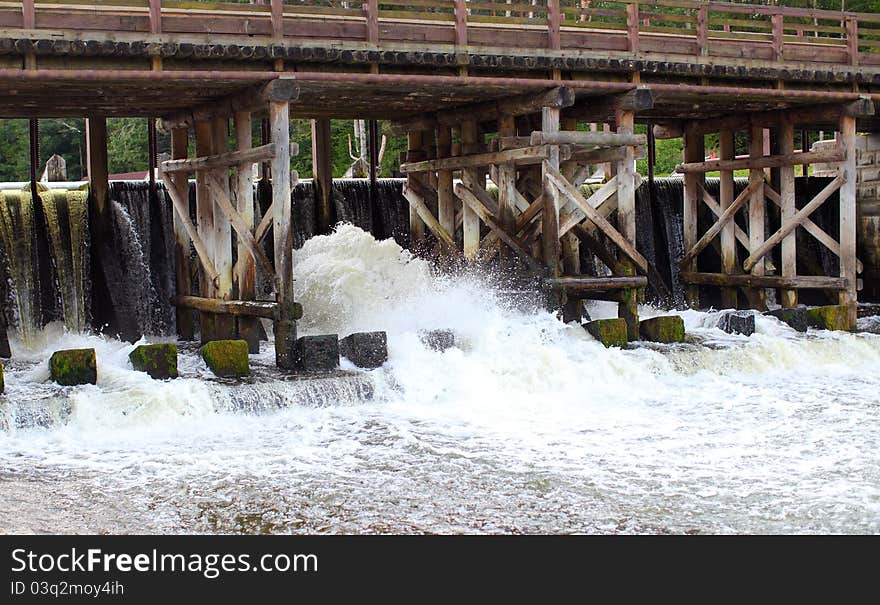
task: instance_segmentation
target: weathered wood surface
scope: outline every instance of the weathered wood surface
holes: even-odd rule
[[[279,306],[276,302],[268,301],[246,301],[236,300],[230,301],[193,296],[176,296],[171,300],[172,304],[178,308],[193,309],[204,312],[244,317],[263,318],[275,320],[280,318]],[[294,306],[294,317],[298,319],[302,313],[302,307],[297,302]]]
[[[725,287],[772,288],[795,289],[813,289],[842,290],[847,288],[847,280],[843,278],[818,276],[760,276],[744,274],[726,274],[691,272],[682,272],[679,277],[684,283]]]
[[[623,277],[571,277],[549,278],[545,280],[546,284],[552,287],[575,291],[597,291],[618,289],[643,288],[647,286],[649,280],[644,276],[625,276]]]
[[[212,170],[222,168],[226,168],[270,160],[275,156],[275,145],[269,144],[258,147],[200,157],[187,159],[170,160],[163,163],[163,170],[167,173],[180,172],[191,173],[200,170]]]

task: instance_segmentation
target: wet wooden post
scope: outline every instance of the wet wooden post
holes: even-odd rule
[[[683,238],[685,251],[693,249],[698,240],[698,211],[702,196],[701,187],[704,182],[704,174],[692,172],[684,174]],[[698,129],[697,123],[691,122],[685,126],[683,141],[685,162],[703,162],[705,158],[705,149],[704,136]],[[699,308],[699,289],[697,285],[689,284],[685,291],[687,305],[691,308]],[[691,272],[698,272],[698,264],[696,256],[686,267],[682,267],[682,271]]]
[[[296,339],[295,310],[293,287],[290,162],[289,101],[270,101],[269,105],[271,138],[275,146],[275,152],[271,165],[272,177],[274,254],[276,278],[276,301],[278,305],[278,318],[274,323],[274,333],[276,360],[276,365],[283,369],[292,369],[295,362],[293,352]]]
[[[725,224],[721,231],[720,238],[722,262],[722,274],[731,275],[737,271],[735,227],[735,218]],[[720,183],[719,200],[722,211],[727,209],[734,202],[734,174],[732,170],[720,170]],[[723,130],[719,133],[720,155],[720,160],[731,160],[735,159],[734,131],[730,130]],[[721,289],[721,304],[723,308],[737,308],[737,289],[733,287],[726,287]]]
[[[207,255],[213,263],[215,259],[215,252],[214,205],[207,186],[208,170],[196,170],[196,199],[197,229],[198,235],[204,243]],[[197,157],[205,157],[213,154],[213,133],[212,122],[208,120],[200,120],[195,122],[195,152]],[[216,320],[216,315],[212,313],[199,312],[200,340],[203,344],[217,339]],[[207,298],[217,298],[217,283],[203,271],[199,271],[199,275],[201,296]]]
[[[749,183],[755,187],[749,199],[749,220],[748,224],[749,240],[749,254],[755,251],[764,243],[765,233],[765,209],[766,203],[764,191],[764,171],[759,168],[751,168],[749,172]],[[749,152],[750,159],[757,160],[763,156],[764,144],[764,130],[759,127],[750,127]],[[758,287],[752,300],[758,304],[758,310],[766,310],[766,290]],[[757,276],[763,276],[765,272],[765,260],[761,259],[752,269],[751,274]]]
[[[311,121],[312,153],[312,159],[313,179],[317,204],[318,216],[318,226],[319,234],[329,233],[333,227],[333,215],[334,217],[332,190],[333,183],[332,166],[332,154],[331,123],[329,119],[316,119]]]
[[[249,162],[237,166],[235,170],[235,196],[236,208],[246,227],[253,233],[254,227],[254,205],[253,164]],[[245,301],[255,300],[256,262],[253,254],[240,237],[237,239],[237,261],[235,269],[234,280],[237,290],[237,299]],[[250,112],[243,111],[234,113],[234,122],[236,137],[237,151],[244,151],[252,148],[252,120]],[[237,318],[237,333],[239,338],[246,341],[251,353],[259,353],[259,322],[257,318],[243,316]]]
[[[175,262],[176,292],[178,296],[191,296],[192,274],[192,268],[190,252],[190,238],[178,212],[173,212],[173,226],[175,238],[174,249]],[[175,309],[178,338],[187,341],[194,339],[194,319],[192,310],[178,305]],[[188,154],[188,128],[184,127],[172,128],[172,159],[185,159]],[[185,188],[181,185],[182,197],[189,205],[188,184]],[[179,177],[185,184],[189,179],[183,175]]]
[[[499,164],[497,168],[498,206],[498,217],[500,226],[511,235],[515,235],[515,218],[514,213],[516,193],[516,165],[512,162]],[[512,137],[516,135],[515,117],[511,115],[500,115],[497,123],[498,137]],[[505,251],[510,249],[503,247]]]
[[[474,210],[467,204],[463,203],[462,210],[463,250],[465,258],[469,260],[475,260],[479,254],[480,238],[480,219]],[[461,155],[467,155],[481,152],[483,146],[479,145],[478,124],[473,120],[461,122]],[[473,191],[480,189],[485,189],[485,170],[478,168],[468,168],[461,171],[462,184]]]
[[[580,240],[574,232],[569,232],[564,235],[561,240],[562,273],[567,276],[577,276],[581,274],[580,251]],[[579,298],[565,296],[567,300],[563,300],[563,318],[564,322],[580,321],[583,316],[584,301]],[[562,163],[560,170],[563,176],[569,180],[573,180],[579,166],[575,160]],[[577,118],[563,118],[560,123],[563,131],[577,131]]]
[[[424,222],[418,214],[416,208],[410,205],[409,210],[410,234],[410,249],[415,250],[420,248],[424,242],[426,231],[426,227]],[[423,133],[420,131],[412,131],[407,134],[408,146],[406,157],[408,162],[421,161],[425,159],[425,154],[423,142]],[[407,181],[408,189],[413,187],[409,183],[418,179],[418,175],[412,174],[407,174]]]
[[[856,168],[857,164],[856,151],[856,117],[845,113],[839,119],[839,143],[841,150],[845,155],[845,161],[840,164],[839,170],[844,176],[845,180],[839,190],[840,276],[846,280],[846,289],[839,292],[839,303],[848,307],[848,323],[851,330],[856,329],[857,311],[857,285],[856,228],[857,210],[856,206],[857,184]]]
[[[232,228],[231,222],[217,206],[219,196],[230,200],[229,170],[226,166],[214,170],[209,188],[219,187],[216,193],[211,193],[211,201],[215,206],[214,219],[214,263],[218,272],[217,297],[223,300],[231,300],[233,296]],[[227,117],[214,119],[212,124],[213,144],[213,154],[221,154],[229,152],[229,121]],[[220,314],[215,317],[216,339],[235,339],[235,321],[233,316]]]
[[[103,219],[107,216],[109,199],[109,178],[107,147],[107,126],[105,118],[90,118],[86,120],[87,144],[87,157],[89,186],[91,195],[95,205],[95,214]]]
[[[791,222],[797,211],[795,191],[795,167],[790,163],[779,168],[781,207],[781,223],[785,225]],[[783,238],[781,247],[782,277],[796,277],[797,271],[796,228]],[[780,120],[779,129],[779,153],[784,156],[789,157],[794,153],[794,127],[790,120],[784,117]],[[784,307],[788,308],[797,306],[798,301],[797,289],[780,289],[780,304]]]
[[[556,278],[560,276],[559,263],[560,254],[559,223],[560,197],[557,188],[550,179],[547,173],[553,170],[559,171],[559,145],[549,145],[548,150],[548,157],[542,163],[542,186],[544,198],[544,207],[542,217],[542,253],[545,265],[549,268],[549,278]],[[560,120],[560,107],[543,107],[542,112],[542,132],[551,135],[559,132]],[[551,301],[552,305],[559,301]]]
[[[453,170],[438,170],[438,222],[447,232],[454,235],[455,231],[455,209],[453,187]],[[437,158],[445,158],[451,156],[452,133],[450,127],[440,125],[437,131]]]
[[[637,235],[636,229],[635,186],[635,154],[633,145],[626,145],[624,157],[617,166],[618,231],[635,248]],[[622,299],[618,305],[618,316],[626,321],[629,340],[639,340],[638,289],[632,288],[621,291]],[[634,112],[617,109],[616,113],[617,135],[632,135],[634,130]],[[624,259],[619,262],[622,275],[629,276],[635,275],[635,267],[631,261]]]

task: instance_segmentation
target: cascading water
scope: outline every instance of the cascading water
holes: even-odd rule
[[[87,191],[65,191],[51,190],[40,193],[47,225],[55,275],[58,285],[63,320],[66,328],[73,332],[82,332],[87,326],[88,319],[89,286],[89,258],[88,251],[89,241]]]
[[[33,199],[29,191],[0,191],[0,236],[2,242],[6,267],[11,283],[10,293],[13,301],[12,309],[14,322],[18,329],[20,338],[25,346],[34,345],[35,337],[41,327],[40,280],[37,261],[36,236],[36,228]]]

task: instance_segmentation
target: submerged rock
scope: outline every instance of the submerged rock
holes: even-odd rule
[[[452,330],[444,329],[438,329],[434,330],[423,330],[419,332],[419,337],[422,343],[429,348],[436,351],[442,352],[455,346],[455,337]]]
[[[724,314],[717,323],[717,327],[725,332],[732,334],[739,334],[749,336],[753,334],[755,330],[755,317],[753,313],[742,311],[732,311]]]
[[[683,320],[680,316],[674,315],[668,316],[660,316],[642,320],[639,324],[639,333],[641,338],[645,340],[661,343],[672,343],[683,342],[685,338],[685,329]]]
[[[381,366],[388,359],[387,346],[387,336],[384,331],[377,332],[354,333],[338,341],[339,353],[358,367],[362,368],[373,369]]]
[[[96,359],[96,354],[93,348],[87,349],[76,349],[55,351],[50,359],[50,376],[54,381],[63,386],[72,386],[86,384],[96,384],[97,380]]]
[[[177,361],[177,345],[173,343],[162,343],[160,344],[150,344],[137,346],[130,354],[129,358],[135,370],[146,372],[154,379],[178,378]]]
[[[329,335],[305,336],[297,339],[295,349],[295,365],[297,369],[307,371],[330,371],[339,368],[339,340],[336,334]]]
[[[627,325],[624,319],[620,318],[612,318],[608,319],[601,319],[592,321],[582,324],[585,330],[606,347],[622,347],[626,346],[628,342]]]
[[[200,350],[203,359],[214,374],[219,377],[242,377],[250,374],[247,342],[243,340],[218,340],[209,342],[202,346]]]
[[[785,323],[798,332],[806,332],[808,327],[808,322],[806,314],[806,308],[800,307],[795,308],[785,308],[768,311],[764,315],[772,316]]]
[[[811,308],[806,310],[806,316],[808,325],[815,328],[831,330],[848,331],[850,330],[848,315],[848,310],[846,305],[830,305]]]

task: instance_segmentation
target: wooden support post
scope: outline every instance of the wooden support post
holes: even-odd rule
[[[313,183],[314,182],[318,214],[318,234],[327,234],[332,230],[334,222],[334,213],[332,193],[332,153],[331,124],[329,119],[317,119],[311,121],[312,155]]]
[[[617,165],[617,200],[618,210],[617,215],[618,229],[623,237],[636,249],[636,224],[635,191],[635,161],[634,150],[633,146],[627,146],[624,158]],[[639,339],[639,328],[638,307],[639,291],[633,288],[625,290],[623,299],[618,305],[618,316],[627,322],[628,339],[633,340]],[[633,135],[634,123],[634,113],[627,111],[618,111],[616,115],[617,135]],[[621,259],[619,263],[621,274],[629,276],[635,275],[635,268],[632,263],[625,259]]]
[[[379,38],[378,8],[379,4],[378,0],[365,0],[362,5],[362,8],[366,22],[366,40],[368,44],[378,44]]]
[[[708,9],[705,4],[701,4],[697,10],[696,20],[697,38],[697,43],[699,50],[701,56],[708,56]]]
[[[515,223],[514,209],[516,205],[516,167],[514,163],[510,162],[497,165],[498,205],[498,220],[500,227],[509,234],[514,235]],[[498,120],[498,131],[499,137],[510,137],[516,135],[515,117],[510,115],[501,115]]]
[[[462,205],[463,252],[466,259],[473,260],[477,257],[480,247],[480,220],[478,214],[467,204]],[[462,155],[482,152],[482,147],[479,143],[478,126],[476,121],[470,120],[461,123],[461,137]],[[468,168],[461,171],[461,178],[464,185],[472,191],[485,190],[485,170],[478,168]]]
[[[683,237],[685,250],[691,250],[696,244],[698,240],[698,213],[703,185],[705,181],[704,174],[688,173],[684,177]],[[684,140],[684,162],[697,162],[705,160],[705,149],[704,136],[696,131],[696,124],[692,122],[685,125]],[[688,285],[686,289],[686,303],[691,308],[700,308],[699,289],[696,285]],[[682,267],[683,271],[697,272],[698,260],[696,256],[686,267]]]
[[[542,163],[542,182],[544,201],[544,208],[542,216],[542,247],[544,263],[549,269],[549,277],[554,278],[560,275],[559,261],[560,255],[559,226],[560,197],[558,189],[548,175],[552,171],[558,171],[560,166],[559,151],[559,146],[549,146],[549,157]],[[558,133],[560,124],[560,109],[556,107],[544,107],[542,111],[542,131],[551,134]]]
[[[760,248],[764,241],[765,235],[765,208],[766,204],[764,190],[764,171],[759,168],[751,168],[749,174],[749,182],[754,188],[749,201],[748,248],[750,254]],[[752,127],[750,131],[749,148],[749,158],[754,160],[760,158],[763,153],[763,129]],[[758,288],[752,301],[757,303],[758,310],[766,310],[766,290]],[[759,277],[764,275],[766,263],[762,260],[752,269],[751,274]]]
[[[856,329],[857,307],[857,289],[856,230],[857,206],[856,202],[857,188],[856,165],[856,118],[852,116],[841,116],[839,129],[840,143],[846,156],[845,162],[838,168],[845,176],[845,181],[839,191],[840,208],[839,215],[840,247],[840,276],[846,280],[847,288],[839,294],[839,302],[848,306],[848,315],[850,330]]]
[[[639,6],[637,2],[631,2],[626,5],[627,19],[627,36],[628,50],[632,53],[639,53]]]
[[[737,272],[736,244],[735,231],[735,218],[725,224],[721,231],[721,240],[722,272],[729,275]],[[734,177],[733,170],[721,170],[720,175],[720,205],[723,212],[734,202]],[[731,160],[735,158],[734,132],[730,130],[724,130],[719,133],[720,153],[720,160]],[[738,294],[736,288],[723,288],[721,292],[721,304],[723,308],[737,308],[737,300]]]
[[[455,45],[459,47],[465,47],[468,45],[467,22],[467,7],[466,0],[454,0],[455,26]]]
[[[206,255],[216,268],[215,245],[214,206],[208,189],[206,171],[196,171],[197,234],[204,243]],[[212,121],[197,121],[195,125],[195,152],[197,157],[213,155],[213,138]],[[203,344],[217,339],[216,326],[216,318],[215,314],[199,313],[200,339]],[[212,278],[201,271],[199,276],[200,292],[201,296],[207,298],[217,298],[217,289]]]
[[[149,10],[150,32],[152,34],[158,34],[162,33],[161,20],[161,0],[149,0]]]
[[[847,54],[850,65],[857,66],[859,63],[859,43],[858,22],[858,18],[854,16],[849,16],[846,21]]]
[[[425,224],[419,215],[418,210],[411,205],[409,210],[410,220],[410,249],[414,251],[423,245],[426,233],[425,228]],[[421,161],[425,160],[425,153],[423,147],[423,138],[422,131],[413,131],[408,133],[408,140],[407,161]],[[407,183],[409,185],[419,177],[414,174],[407,174]]]
[[[781,221],[783,226],[791,222],[797,211],[795,191],[795,170],[793,165],[779,167],[780,189],[780,194],[782,202]],[[781,253],[782,277],[796,277],[797,271],[796,228],[782,240]],[[794,153],[794,128],[791,122],[783,118],[780,123],[779,132],[779,151],[781,155],[789,155]],[[796,290],[782,289],[780,293],[780,302],[783,307],[795,307],[798,303],[798,294]]]
[[[173,220],[175,240],[174,248],[175,262],[176,292],[178,296],[191,296],[192,268],[190,250],[190,239],[181,217],[175,211]],[[194,339],[194,318],[192,309],[178,307],[176,311],[177,334],[180,339],[188,341]],[[188,152],[188,127],[172,129],[172,159],[186,159]],[[182,193],[182,197],[189,209],[188,180],[188,174],[179,174],[174,177]]]
[[[206,172],[209,190],[213,187],[212,180],[220,188],[216,196],[209,192],[210,200],[214,208],[214,264],[218,272],[217,297],[223,300],[231,300],[233,292],[232,233],[231,223],[217,207],[219,194],[229,200],[229,170],[225,167]],[[212,154],[220,154],[228,152],[229,138],[229,121],[225,117],[215,119],[212,123]],[[235,337],[235,325],[234,318],[230,316],[216,315],[215,320],[216,339],[231,339]]]
[[[104,219],[108,218],[109,206],[108,160],[107,153],[107,126],[105,118],[90,118],[86,120],[87,142],[87,155],[89,186],[92,199],[95,205],[95,215]]]
[[[782,61],[784,57],[784,52],[783,48],[784,40],[784,14],[776,14],[771,16],[772,28],[772,53],[774,61]]]
[[[548,39],[548,47],[552,50],[559,50],[561,47],[561,24],[562,18],[560,4],[560,0],[547,0]]]
[[[243,220],[247,229],[253,234],[255,221],[254,212],[253,163],[247,163],[236,166],[235,177],[235,199],[237,211]],[[237,237],[237,259],[234,278],[238,300],[248,301],[256,299],[256,260],[251,252],[241,239]],[[252,148],[252,120],[250,112],[236,112],[234,116],[237,150],[244,151]],[[259,321],[250,317],[238,317],[237,322],[237,333],[239,338],[248,342],[249,352],[259,354]]]
[[[276,152],[271,165],[272,176],[274,257],[276,277],[276,301],[279,306],[279,319],[274,322],[274,332],[276,365],[283,369],[292,369],[294,365],[293,351],[296,339],[293,287],[291,204],[289,108],[289,101],[274,101],[269,103],[271,138],[276,147]]]
[[[576,276],[581,274],[580,251],[580,240],[574,232],[561,234],[562,271],[564,275]],[[565,299],[563,303],[563,321],[567,323],[571,321],[580,321],[583,316],[584,303],[583,299],[568,296],[568,292],[564,289],[562,293]],[[565,178],[573,181],[580,165],[575,161],[569,161],[561,164],[560,170]],[[572,132],[577,131],[577,118],[564,118],[559,122],[563,131]],[[562,232],[562,225],[559,230]]]
[[[270,0],[272,32],[272,36],[275,38],[283,38],[283,0]]]
[[[438,170],[438,212],[437,217],[439,223],[447,233],[455,235],[455,208],[453,188],[453,170]],[[439,125],[437,132],[437,158],[451,157],[451,128]]]

